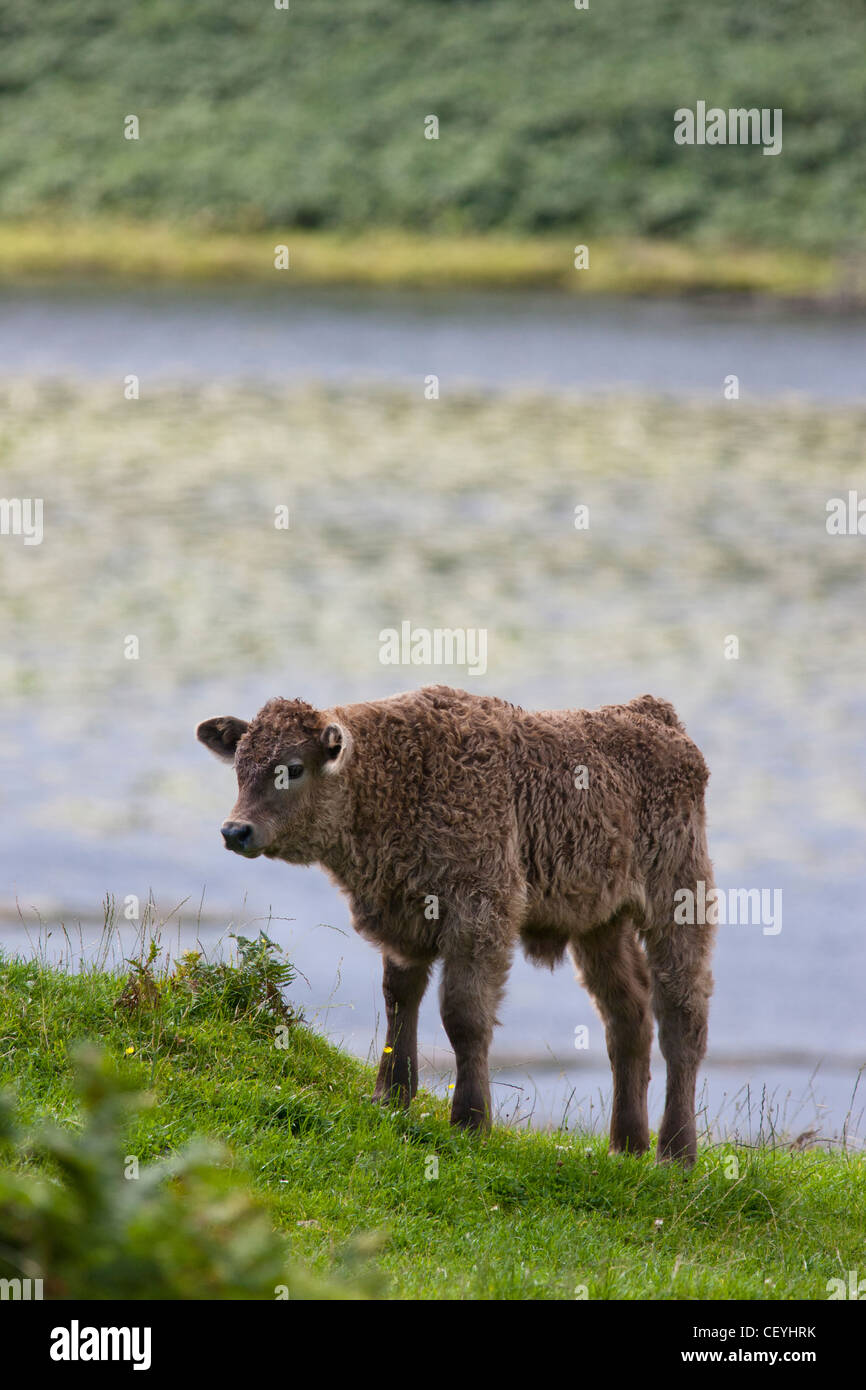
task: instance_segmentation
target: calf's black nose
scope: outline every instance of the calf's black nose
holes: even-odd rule
[[[221,831],[226,847],[232,850],[242,850],[248,847],[253,835],[253,827],[250,823],[227,821],[221,827]]]

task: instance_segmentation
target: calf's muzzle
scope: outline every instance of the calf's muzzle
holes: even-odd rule
[[[253,825],[247,822],[226,821],[221,827],[221,832],[227,849],[237,852],[242,853],[252,848],[254,829]]]

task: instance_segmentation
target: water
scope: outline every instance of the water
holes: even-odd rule
[[[3,495],[44,497],[45,542],[33,548],[10,536],[0,542],[3,844],[0,850],[0,945],[58,953],[94,951],[100,938],[102,898],[155,897],[173,951],[266,924],[304,973],[295,997],[317,1025],[363,1057],[382,1032],[378,957],[352,933],[343,901],[318,870],[240,860],[222,851],[217,828],[233,799],[232,774],[193,742],[194,723],[217,712],[249,716],[270,694],[301,695],[323,706],[442,679],[535,706],[594,705],[651,690],[672,699],[708,758],[711,845],[721,886],[782,889],[783,930],[770,936],[758,924],[720,928],[704,1099],[708,1123],[754,1136],[765,1089],[783,1110],[783,1128],[839,1134],[865,1053],[862,867],[866,828],[866,661],[862,637],[864,538],[827,536],[825,502],[862,483],[862,323],[689,306],[565,303],[546,297],[148,295],[4,295],[0,335]],[[596,1123],[610,1095],[602,1030],[568,966],[551,976],[516,958],[496,1043],[496,1099],[502,1119]],[[488,628],[488,673],[381,666],[378,633],[406,618],[421,625]],[[432,988],[422,1010],[421,1040],[430,1078],[447,1088],[449,1059]],[[718,381],[729,369],[740,373],[744,399],[723,403]],[[437,402],[425,401],[417,383],[432,370],[448,385]],[[141,401],[123,400],[122,376],[140,374]],[[574,506],[590,505],[590,531],[574,531]],[[663,1070],[657,1059],[651,1096],[657,1123]],[[290,530],[273,529],[276,504],[290,506]],[[575,1027],[589,1026],[589,1052],[574,1050]],[[141,641],[138,661],[123,658],[128,633]],[[741,642],[737,661],[723,655],[728,634]],[[814,403],[776,400],[779,391],[805,393]],[[451,390],[457,380],[476,381],[483,391]],[[605,393],[572,395],[592,383]]]
[[[259,382],[375,380],[419,385],[429,373],[438,375],[443,392],[463,383],[498,389],[528,386],[559,390],[622,389],[719,396],[726,376],[737,374],[743,399],[790,393],[830,401],[863,401],[866,384],[866,315],[838,316],[818,308],[646,300],[598,300],[545,293],[517,294],[348,290],[144,290],[0,291],[0,371],[5,375],[85,375],[117,379],[131,372],[151,380],[246,378]]]

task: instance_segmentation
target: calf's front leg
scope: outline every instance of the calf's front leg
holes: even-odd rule
[[[400,964],[385,954],[384,958],[383,987],[386,1008],[387,1030],[386,1044],[380,1061],[373,1099],[378,1102],[394,1102],[406,1107],[416,1093],[418,1084],[417,1039],[418,1012],[429,978],[431,963]]]
[[[441,987],[441,1015],[444,1028],[454,1050],[456,1063],[456,1080],[451,1112],[451,1124],[472,1129],[488,1129],[492,1121],[488,1058],[493,1029],[497,1021],[496,1010],[502,995],[509,962],[507,956],[472,958],[459,955],[444,957]]]

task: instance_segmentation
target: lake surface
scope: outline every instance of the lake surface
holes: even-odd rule
[[[292,993],[317,1025],[363,1057],[382,1034],[378,957],[352,933],[343,901],[318,870],[239,860],[223,852],[217,828],[233,801],[233,776],[193,742],[193,725],[216,712],[248,716],[272,694],[301,695],[322,706],[442,680],[538,707],[609,703],[649,690],[672,699],[710,763],[710,838],[720,886],[782,891],[782,930],[771,935],[758,923],[720,928],[704,1097],[707,1125],[753,1137],[774,1122],[791,1132],[841,1133],[866,1053],[863,864],[866,841],[866,652],[862,636],[866,538],[826,534],[826,499],[865,487],[862,321],[745,308],[562,301],[543,296],[147,294],[4,294],[0,300],[0,460],[3,496],[44,497],[45,538],[39,547],[0,537],[2,729],[0,945],[79,961],[99,950],[103,898],[154,900],[171,951],[266,927],[305,975]],[[601,1124],[611,1088],[601,1026],[567,966],[552,976],[516,959],[496,1041],[498,1103],[503,1119]],[[418,625],[484,627],[489,633],[488,671],[383,667],[378,633],[407,619]],[[420,1026],[429,1079],[447,1088],[450,1058],[431,989]],[[432,371],[444,383],[439,401],[425,401],[420,381]],[[742,399],[722,401],[721,376],[738,372]],[[653,1065],[653,1123],[659,1120],[664,1068]],[[140,375],[141,400],[123,400],[122,378]],[[290,507],[290,530],[274,530],[274,506]],[[590,530],[575,531],[575,505],[590,506]],[[863,1097],[857,1095],[848,1129],[862,1132]],[[123,659],[127,635],[140,638],[140,659]],[[589,1051],[574,1050],[579,1025],[589,1026]],[[729,634],[739,636],[738,658],[724,656]],[[134,948],[132,925],[114,955]]]
[[[272,382],[373,380],[417,384],[430,374],[439,375],[441,392],[466,383],[496,389],[537,387],[557,390],[626,389],[720,397],[727,375],[739,376],[741,399],[789,393],[818,399],[862,401],[866,392],[866,315],[837,316],[820,308],[645,300],[599,300],[546,293],[518,294],[349,290],[165,290],[150,288],[119,292],[100,290],[0,291],[0,373],[121,378],[130,372],[151,380],[197,380],[230,377]]]

